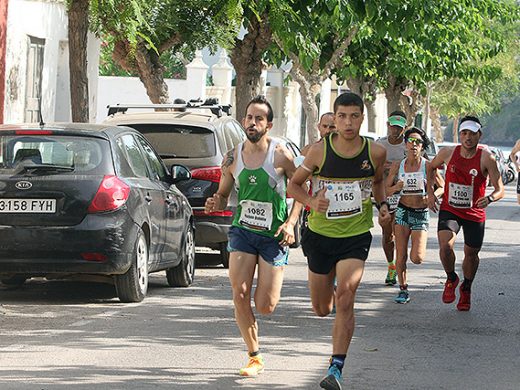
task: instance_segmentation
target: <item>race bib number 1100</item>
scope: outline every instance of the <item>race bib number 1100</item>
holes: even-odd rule
[[[449,203],[452,207],[459,208],[472,208],[473,192],[473,187],[468,185],[463,185],[455,183],[449,183],[449,195],[448,199]]]

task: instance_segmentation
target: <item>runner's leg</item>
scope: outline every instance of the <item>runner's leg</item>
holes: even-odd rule
[[[411,247],[410,256],[411,261],[415,264],[420,264],[424,261],[426,254],[426,249],[428,236],[428,232],[424,230],[415,230],[411,232],[411,241],[412,243]]]
[[[407,284],[406,271],[406,265],[408,254],[408,244],[411,231],[409,227],[404,225],[396,224],[395,228],[396,244],[396,264],[398,281],[400,286],[404,286]]]
[[[254,295],[255,306],[257,312],[265,315],[272,313],[279,302],[283,280],[284,268],[283,266],[274,266],[269,263],[260,257],[258,261],[258,270],[257,283]]]
[[[251,307],[251,291],[257,260],[257,255],[241,252],[230,252],[229,267],[229,276],[232,289],[235,312],[235,318],[241,334],[246,344],[249,353],[255,352],[259,350],[258,333],[258,328],[256,320]]]
[[[448,230],[442,230],[438,231],[439,251],[440,259],[444,269],[447,274],[455,272],[455,261],[456,259],[454,251],[454,246],[456,237],[456,233],[452,231]]]
[[[336,293],[336,315],[334,323],[332,335],[333,339],[333,355],[339,355],[346,354],[354,331],[355,322],[354,313],[354,305],[356,292],[362,278],[365,262],[358,259],[347,259],[339,261],[336,265],[337,288]]]
[[[327,274],[319,274],[308,270],[308,281],[312,306],[315,313],[321,317],[326,316],[331,313],[334,301],[334,281],[335,273],[333,269]]]

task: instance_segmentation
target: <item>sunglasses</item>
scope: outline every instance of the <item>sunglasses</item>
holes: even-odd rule
[[[422,144],[425,142],[422,139],[413,137],[408,137],[406,141],[406,142],[411,143],[418,144]]]

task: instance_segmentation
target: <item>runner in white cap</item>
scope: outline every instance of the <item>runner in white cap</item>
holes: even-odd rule
[[[454,302],[456,298],[456,288],[460,280],[455,270],[455,258],[454,247],[456,236],[462,227],[464,235],[464,258],[462,266],[464,280],[460,287],[460,297],[456,308],[460,311],[469,311],[471,303],[471,286],[476,274],[479,263],[479,252],[483,243],[486,215],[485,208],[492,203],[504,197],[504,188],[495,158],[489,151],[478,146],[482,131],[482,127],[478,118],[471,116],[465,116],[461,121],[459,128],[460,145],[442,148],[428,167],[428,206],[433,211],[437,212],[437,203],[434,195],[435,171],[444,164],[446,165],[444,194],[440,208],[438,220],[438,234],[440,258],[447,276],[442,298],[443,302],[448,304]],[[485,194],[488,177],[494,189],[489,195]]]

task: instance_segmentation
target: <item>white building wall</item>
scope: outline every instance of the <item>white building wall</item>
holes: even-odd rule
[[[107,117],[107,105],[124,104],[152,104],[142,83],[139,78],[133,77],[99,76],[97,96],[97,111],[96,122],[100,123]],[[187,101],[191,99],[202,98],[201,94],[201,90],[202,81],[198,79],[188,79],[184,80],[174,79],[165,79],[168,89],[171,102],[176,98],[181,98]],[[208,97],[212,96],[211,91],[217,90],[216,94],[221,95],[222,93],[218,87],[209,87],[211,93],[205,92]]]
[[[26,78],[29,36],[45,40],[42,79],[42,93],[41,106],[43,119],[47,122],[70,120],[70,101],[68,55],[68,21],[65,2],[57,0],[38,1],[18,0],[10,0],[9,5],[7,27],[6,82],[6,96],[4,110],[4,123],[19,123],[24,121],[26,93]],[[95,101],[97,97],[97,79],[99,63],[99,42],[93,35],[89,35],[88,52],[88,59],[90,106],[91,118],[95,119],[96,109]]]

